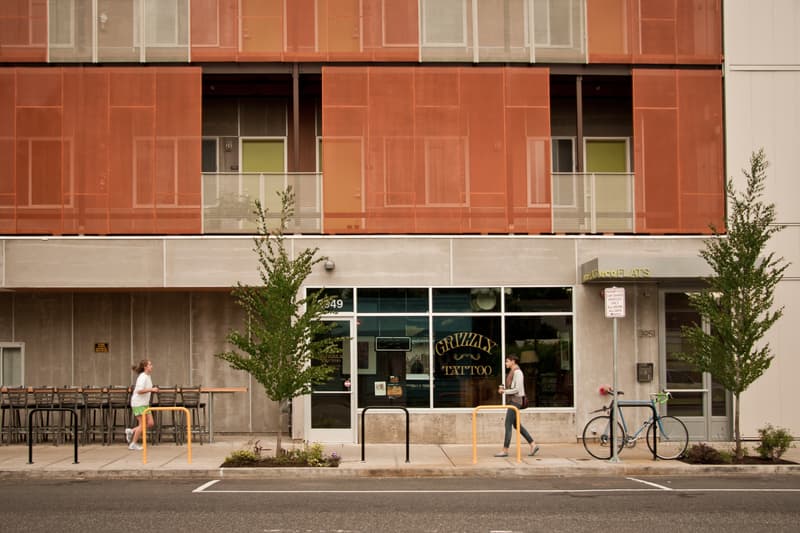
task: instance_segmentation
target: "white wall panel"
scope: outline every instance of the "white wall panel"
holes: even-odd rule
[[[796,65],[800,63],[800,4],[797,0],[724,0],[724,12],[725,44],[724,57],[728,66],[761,64],[766,65]]]

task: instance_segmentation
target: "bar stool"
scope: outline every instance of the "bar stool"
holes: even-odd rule
[[[54,444],[58,444],[58,437],[60,430],[59,425],[55,422],[57,418],[53,412],[44,410],[46,411],[33,412],[31,421],[32,425],[31,430],[33,438],[40,442],[52,440]],[[33,392],[33,403],[34,409],[50,409],[58,406],[56,391],[54,387],[46,386],[44,387],[34,387]]]
[[[180,430],[182,426],[176,420],[182,419],[183,415],[174,411],[156,411],[155,415],[156,441],[160,443],[164,436],[171,436],[176,445],[181,444],[182,440]],[[172,389],[161,389],[159,386],[159,391],[155,393],[156,403],[158,407],[174,407],[178,406],[178,388],[176,384]]]
[[[27,420],[28,398],[28,392],[26,387],[9,387],[6,392],[6,397],[8,404],[8,415],[9,419],[6,427],[8,436],[8,442],[24,442],[27,438]]]
[[[65,386],[56,390],[58,406],[63,409],[71,409],[75,414],[77,420],[73,421],[72,415],[64,411],[59,411],[59,442],[66,442],[68,436],[73,436],[72,428],[76,422],[78,427],[82,429],[82,419],[84,414],[83,395],[77,387]],[[75,438],[82,440],[80,429],[78,435],[74,435]]]
[[[191,431],[193,440],[196,436],[202,446],[203,443],[203,436],[207,434],[206,411],[206,406],[205,402],[201,402],[201,387],[199,385],[190,387],[181,387],[181,401],[180,405],[188,409],[191,416]],[[186,432],[184,427],[181,432],[182,436]]]
[[[125,429],[131,427],[130,393],[128,387],[110,386],[108,389],[107,434],[107,441],[109,444],[114,442],[115,436],[119,434],[125,440]]]
[[[108,400],[107,393],[102,387],[93,385],[88,385],[83,388],[83,401],[84,413],[82,423],[83,440],[86,443],[93,441],[99,436],[104,446],[107,441],[107,418]]]

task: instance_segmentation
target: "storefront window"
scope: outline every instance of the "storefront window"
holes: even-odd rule
[[[454,313],[477,312],[500,312],[500,288],[435,288],[433,291],[433,309],[434,313]]]
[[[500,317],[464,316],[454,316],[440,317],[433,318],[434,328],[434,407],[472,407],[489,404],[498,404],[501,400],[497,393],[497,386],[502,382],[501,323]]]
[[[520,358],[520,366],[525,376],[525,388],[531,407],[571,407],[573,403],[573,377],[572,316],[514,316],[505,318],[506,330],[506,354],[517,354]]]
[[[572,289],[565,287],[546,287],[544,288],[506,288],[504,292],[505,296],[505,312],[572,312]]]
[[[331,313],[355,311],[356,377],[357,404],[360,408],[374,406],[399,406],[413,408],[471,408],[481,405],[497,405],[503,401],[496,389],[504,380],[504,357],[509,354],[518,354],[525,377],[526,392],[532,407],[570,407],[574,406],[572,292],[570,287],[460,287],[441,288],[412,288],[322,289],[337,302]]]
[[[428,317],[411,317],[381,316],[379,317],[359,317],[357,342],[358,402],[359,407],[393,405],[407,407],[430,407],[430,366]]]
[[[358,290],[357,296],[359,313],[411,313],[428,312],[428,289],[422,288],[368,288]]]

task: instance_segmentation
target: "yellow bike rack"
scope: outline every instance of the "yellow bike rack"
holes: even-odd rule
[[[473,464],[477,464],[477,446],[476,417],[478,410],[491,409],[503,409],[501,410],[513,409],[516,414],[517,436],[517,462],[521,463],[521,432],[520,413],[518,407],[511,405],[485,405],[476,407],[473,409],[472,418],[472,438]]]
[[[142,432],[143,452],[142,458],[143,464],[147,464],[147,426],[146,415],[152,411],[183,411],[186,417],[187,437],[187,447],[188,445],[187,456],[188,462],[190,465],[192,461],[191,442],[191,418],[189,410],[184,407],[148,407],[142,414],[142,420],[143,428]]]

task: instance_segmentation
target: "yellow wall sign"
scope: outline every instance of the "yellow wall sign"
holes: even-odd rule
[[[105,342],[98,342],[94,343],[94,349],[95,353],[107,353],[111,350],[110,349],[109,343]]]

